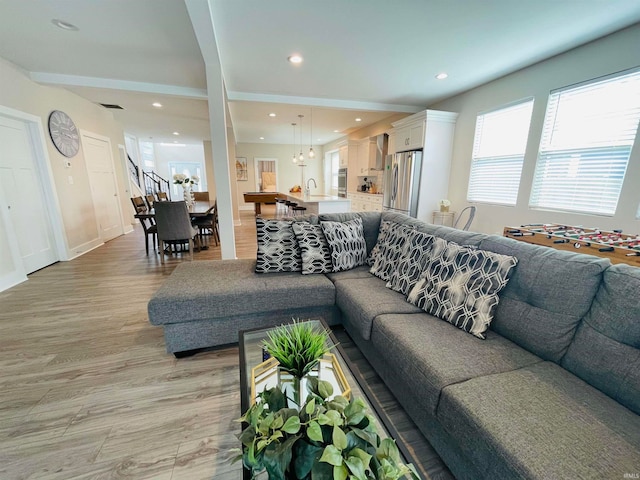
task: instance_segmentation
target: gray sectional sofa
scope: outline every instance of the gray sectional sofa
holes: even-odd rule
[[[527,478],[550,479],[606,479],[639,478],[640,466],[640,269],[624,265],[612,266],[608,260],[514,241],[503,237],[466,232],[427,224],[401,214],[370,212],[320,215],[319,220],[347,221],[357,215],[362,218],[368,251],[375,245],[382,218],[458,243],[516,257],[519,261],[504,291],[484,341],[420,310],[369,272],[369,266],[323,275],[302,275],[298,273],[254,274],[251,260],[182,263],[149,302],[149,321],[164,328],[168,352],[176,352],[236,342],[239,329],[278,324],[293,317],[324,316],[331,325],[340,322],[454,474],[459,479],[504,479]],[[316,223],[319,217],[306,217]]]

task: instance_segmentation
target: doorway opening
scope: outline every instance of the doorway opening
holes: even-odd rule
[[[278,182],[277,163],[277,159],[273,158],[255,158],[256,182],[256,190],[260,192],[278,192]]]

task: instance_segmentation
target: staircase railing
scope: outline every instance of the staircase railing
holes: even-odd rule
[[[140,170],[139,168],[127,153],[129,171],[131,177],[139,187],[141,187],[140,178]]]
[[[146,194],[153,194],[157,197],[157,192],[165,192],[170,200],[171,198],[171,191],[169,182],[165,179],[152,171],[150,172],[142,171],[143,176]]]

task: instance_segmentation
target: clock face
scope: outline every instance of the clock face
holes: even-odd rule
[[[74,123],[68,115],[61,111],[54,110],[49,117],[48,123],[49,131],[53,144],[61,154],[67,157],[73,157],[78,153],[80,141],[78,131]]]

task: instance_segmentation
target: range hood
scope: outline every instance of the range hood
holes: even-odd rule
[[[384,170],[385,158],[388,152],[388,135],[385,133],[372,138],[371,140],[376,140],[371,142],[375,144],[375,162],[373,157],[370,160],[370,170],[380,171]]]

